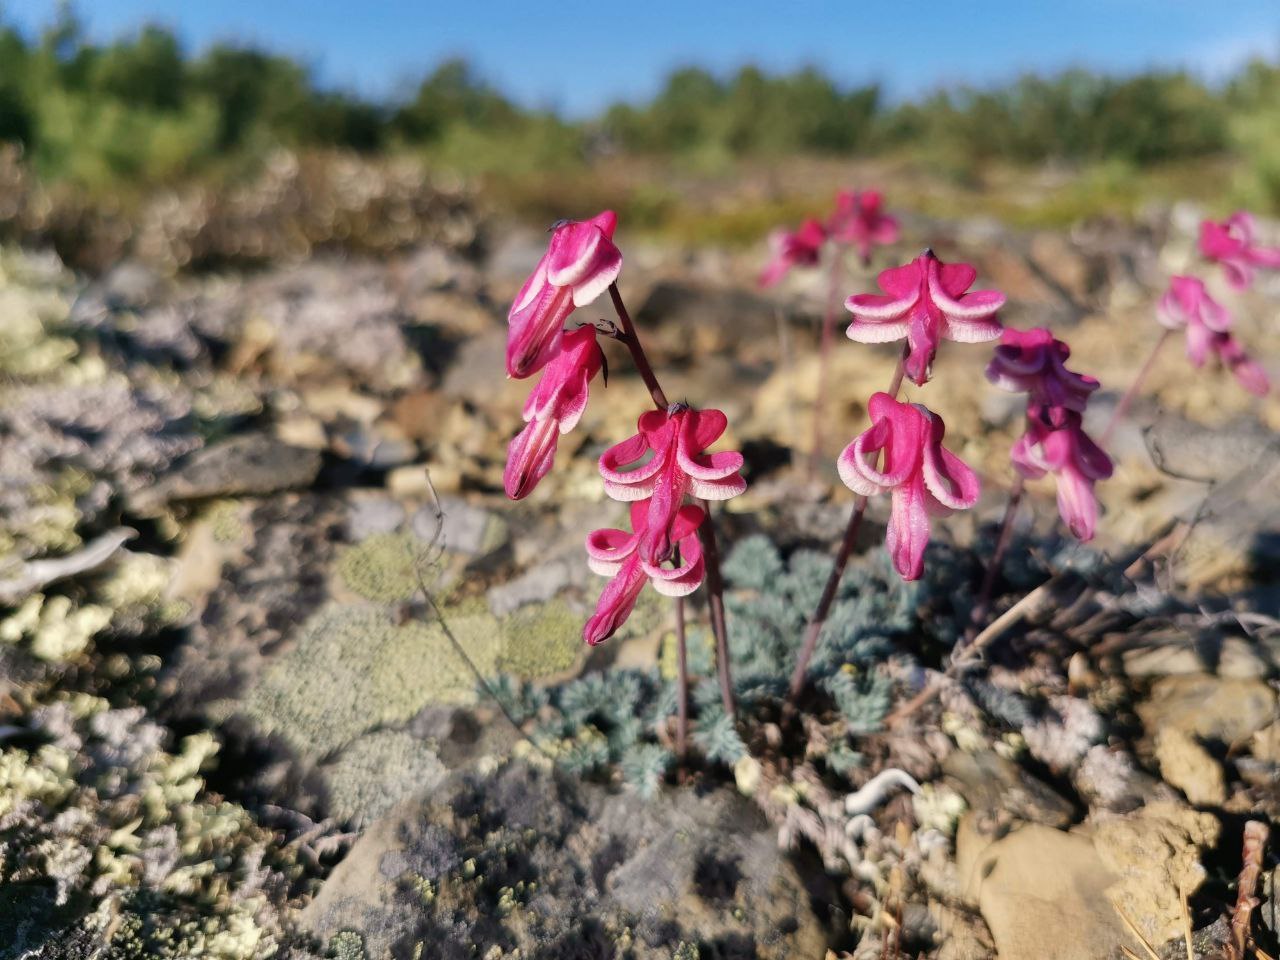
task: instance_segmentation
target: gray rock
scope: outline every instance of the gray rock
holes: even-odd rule
[[[506,524],[498,515],[459,498],[441,497],[439,507],[443,516],[438,521],[435,506],[424,507],[414,514],[411,522],[414,533],[421,539],[428,542],[434,539],[439,524],[439,544],[453,552],[477,559],[492,552],[507,542],[508,534]]]
[[[219,497],[260,496],[281,491],[307,488],[314,482],[322,464],[319,451],[288,445],[264,432],[236,437],[196,453],[152,486],[136,493],[132,501],[134,508],[145,510],[169,503]]]
[[[1160,417],[1145,433],[1145,439],[1153,460],[1162,471],[1176,477],[1207,482],[1229,480],[1247,468],[1258,469],[1280,457],[1280,437],[1264,425],[1254,420],[1245,420],[1223,427],[1211,427],[1195,423],[1179,416],[1167,414]],[[1280,496],[1280,485],[1272,488],[1275,495]]]
[[[537,565],[510,581],[491,588],[487,593],[489,608],[496,616],[503,616],[513,612],[523,605],[549,600],[573,581],[574,565],[565,560],[554,560]]]
[[[757,811],[735,794],[722,790],[703,795],[681,790],[648,803],[629,793],[619,794],[511,762],[492,774],[455,774],[433,791],[392,811],[363,835],[302,914],[302,926],[328,944],[345,931],[360,937],[367,956],[411,958],[420,944],[439,960],[479,956],[495,946],[546,959],[617,955],[621,951],[638,960],[667,960],[681,941],[698,944],[706,956],[821,957],[829,939],[810,907],[810,894]]]

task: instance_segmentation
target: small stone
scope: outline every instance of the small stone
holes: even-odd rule
[[[487,594],[489,609],[495,616],[504,616],[527,604],[542,602],[550,599],[571,582],[572,566],[564,561],[552,561],[537,565],[509,582],[491,588]]]
[[[1156,733],[1155,754],[1164,780],[1182,791],[1189,801],[1196,806],[1219,806],[1225,802],[1227,796],[1225,779],[1221,765],[1190,735],[1174,727],[1167,727]]]
[[[361,498],[353,501],[348,514],[347,529],[349,537],[354,541],[360,541],[374,534],[391,533],[398,529],[405,519],[406,514],[403,506],[395,501],[387,498]]]
[[[419,538],[428,541],[436,538],[438,523],[440,527],[438,542],[452,552],[475,558],[487,555],[500,548],[509,539],[506,524],[498,515],[456,497],[442,497],[439,506],[443,517],[438,521],[435,506],[424,507],[417,511],[412,518],[412,529]]]
[[[1276,693],[1264,682],[1254,679],[1222,678],[1204,674],[1164,677],[1156,682],[1148,699],[1136,707],[1147,733],[1153,736],[1166,727],[1172,727],[1205,740],[1214,740],[1229,744],[1246,739],[1273,720],[1277,704]]]
[[[164,476],[154,485],[139,491],[133,498],[135,508],[145,509],[173,502],[240,496],[260,496],[276,492],[310,487],[322,466],[319,452],[288,445],[267,434],[258,433],[239,436],[195,453],[174,471]]]

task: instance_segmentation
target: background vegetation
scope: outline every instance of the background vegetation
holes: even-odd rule
[[[163,28],[149,27],[105,45],[89,41],[70,7],[66,8],[39,36],[27,36],[0,18],[0,146],[15,144],[24,168],[46,187],[120,205],[164,187],[197,181],[216,187],[254,177],[274,150],[341,151],[418,159],[432,169],[488,179],[507,191],[503,201],[537,217],[572,183],[581,192],[584,172],[637,163],[649,171],[647,187],[609,192],[627,197],[635,222],[659,223],[676,205],[663,192],[668,178],[651,176],[654,163],[691,176],[722,176],[747,164],[771,169],[796,157],[829,161],[874,159],[914,165],[931,177],[978,188],[990,182],[994,171],[1049,170],[1071,173],[1078,181],[1069,197],[1053,201],[1073,215],[1115,206],[1116,199],[1147,196],[1133,184],[1166,183],[1172,196],[1211,180],[1214,195],[1263,210],[1280,211],[1280,64],[1254,60],[1222,84],[1210,85],[1188,73],[1172,71],[1117,77],[1072,70],[1049,76],[1025,76],[999,87],[950,89],[910,102],[891,102],[876,85],[844,89],[814,68],[774,75],[749,65],[726,77],[693,67],[673,72],[651,102],[616,104],[597,117],[576,121],[519,106],[461,61],[439,64],[409,95],[388,103],[323,88],[307,67],[286,57],[250,47],[216,45],[195,54]],[[775,207],[731,228],[748,231],[782,212]]]

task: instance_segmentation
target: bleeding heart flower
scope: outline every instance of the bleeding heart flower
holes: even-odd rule
[[[739,452],[704,453],[722,434],[727,426],[727,417],[717,409],[698,410],[677,402],[666,411],[649,411],[638,418],[638,434],[606,450],[598,462],[607,495],[618,501],[647,500],[647,518],[643,526],[641,554],[646,563],[658,564],[670,558],[677,538],[673,529],[685,494],[708,500],[726,500],[743,492],[747,486],[740,473],[744,460]]]
[[[1106,453],[1083,432],[1080,413],[1070,412],[1063,426],[1056,427],[1034,413],[1029,415],[1027,431],[1012,448],[1011,457],[1015,467],[1023,476],[1034,479],[1053,472],[1057,486],[1057,499],[1060,515],[1075,537],[1083,541],[1091,540],[1095,534],[1099,510],[1094,488],[1095,481],[1110,478],[1114,466]]]
[[[821,223],[815,219],[809,218],[794,232],[783,229],[774,231],[768,238],[772,258],[761,273],[758,283],[764,288],[778,283],[793,266],[813,266],[819,262],[822,247],[826,239],[826,232]]]
[[[883,271],[876,279],[886,295],[862,294],[849,297],[845,306],[855,317],[847,332],[850,339],[865,343],[887,342],[907,338],[909,349],[904,368],[907,376],[919,386],[928,379],[931,365],[942,338],[960,342],[981,342],[995,339],[1001,335],[1001,325],[996,313],[1006,300],[1002,293],[992,290],[965,293],[977,277],[976,269],[967,264],[943,264],[929,249],[909,264]]]
[[[1242,346],[1230,332],[1232,321],[1231,313],[1211,297],[1202,281],[1191,276],[1173,276],[1168,290],[1161,298],[1157,307],[1157,316],[1162,325],[1170,329],[1186,328],[1187,356],[1194,367],[1201,368],[1211,354],[1216,354],[1245,390],[1260,396],[1269,392],[1269,379],[1261,366],[1249,358]]]
[[[1068,410],[1083,414],[1091,393],[1099,388],[1099,380],[1067,370],[1064,363],[1070,357],[1070,349],[1064,341],[1055,338],[1049,330],[1040,327],[1025,331],[1005,328],[986,371],[987,380],[1006,391],[1027,393],[1029,405],[1044,409],[1052,424],[1058,426],[1064,424]]]
[[[886,543],[897,571],[906,580],[917,580],[923,572],[923,557],[930,535],[930,516],[945,515],[953,510],[973,507],[981,489],[975,472],[942,445],[945,429],[943,421],[922,405],[900,402],[880,391],[868,401],[873,426],[859,436],[839,455],[838,468],[842,481],[857,494],[867,497],[889,491],[893,499]],[[883,468],[876,465],[882,452],[884,460]]]
[[[595,645],[612,636],[631,613],[646,582],[651,582],[658,592],[670,596],[684,596],[692,592],[701,584],[704,574],[704,563],[697,530],[705,516],[701,508],[691,505],[681,507],[675,515],[670,531],[672,542],[678,551],[679,562],[665,566],[647,561],[641,547],[650,513],[648,501],[634,501],[630,511],[631,533],[616,529],[594,530],[586,540],[588,564],[594,572],[613,578],[603,591],[598,601],[596,611],[584,626],[583,637],[588,644]]]
[[[1254,241],[1255,221],[1249,213],[1240,211],[1220,222],[1205,219],[1200,225],[1199,250],[1204,257],[1221,265],[1230,284],[1237,289],[1243,289],[1252,283],[1254,268],[1280,269],[1280,248],[1259,246]]]
[[[899,237],[899,224],[895,218],[884,213],[882,209],[883,196],[878,190],[861,191],[840,191],[837,196],[835,211],[828,220],[827,229],[832,238],[839,242],[854,245],[865,264],[869,263],[874,246],[896,243]]]
[[[526,497],[552,468],[559,436],[574,429],[586,407],[589,395],[589,384],[602,367],[602,354],[596,339],[596,329],[590,326],[585,326],[564,334],[559,351],[544,369],[537,385],[527,399],[522,413],[527,426],[510,442],[504,476],[504,487],[508,497],[516,501]]]
[[[612,211],[604,211],[588,221],[562,221],[554,226],[548,250],[518,293],[508,315],[509,328],[506,361],[508,375],[519,380],[528,377],[550,362],[557,352],[565,321],[575,308],[589,304],[615,281],[621,269],[622,255],[612,241],[618,217]]]

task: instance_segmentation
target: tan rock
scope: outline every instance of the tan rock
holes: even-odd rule
[[[1148,733],[1152,735],[1169,726],[1204,739],[1232,743],[1243,740],[1275,719],[1277,707],[1276,693],[1264,682],[1258,679],[1217,677],[1205,674],[1190,674],[1162,678],[1153,687],[1150,697],[1136,709]]]
[[[1225,779],[1221,765],[1191,736],[1175,727],[1167,727],[1156,733],[1155,754],[1165,781],[1182,791],[1189,801],[1196,806],[1219,806],[1225,802],[1227,794]]]
[[[1095,846],[1102,861],[1117,879],[1107,892],[1117,908],[1122,910],[1150,942],[1158,945],[1181,935],[1182,923],[1180,891],[1190,896],[1204,880],[1205,871],[1200,861],[1200,850],[1216,843],[1220,829],[1219,821],[1210,814],[1197,812],[1175,803],[1154,802],[1129,816],[1106,821],[1097,826],[1094,837]]]

